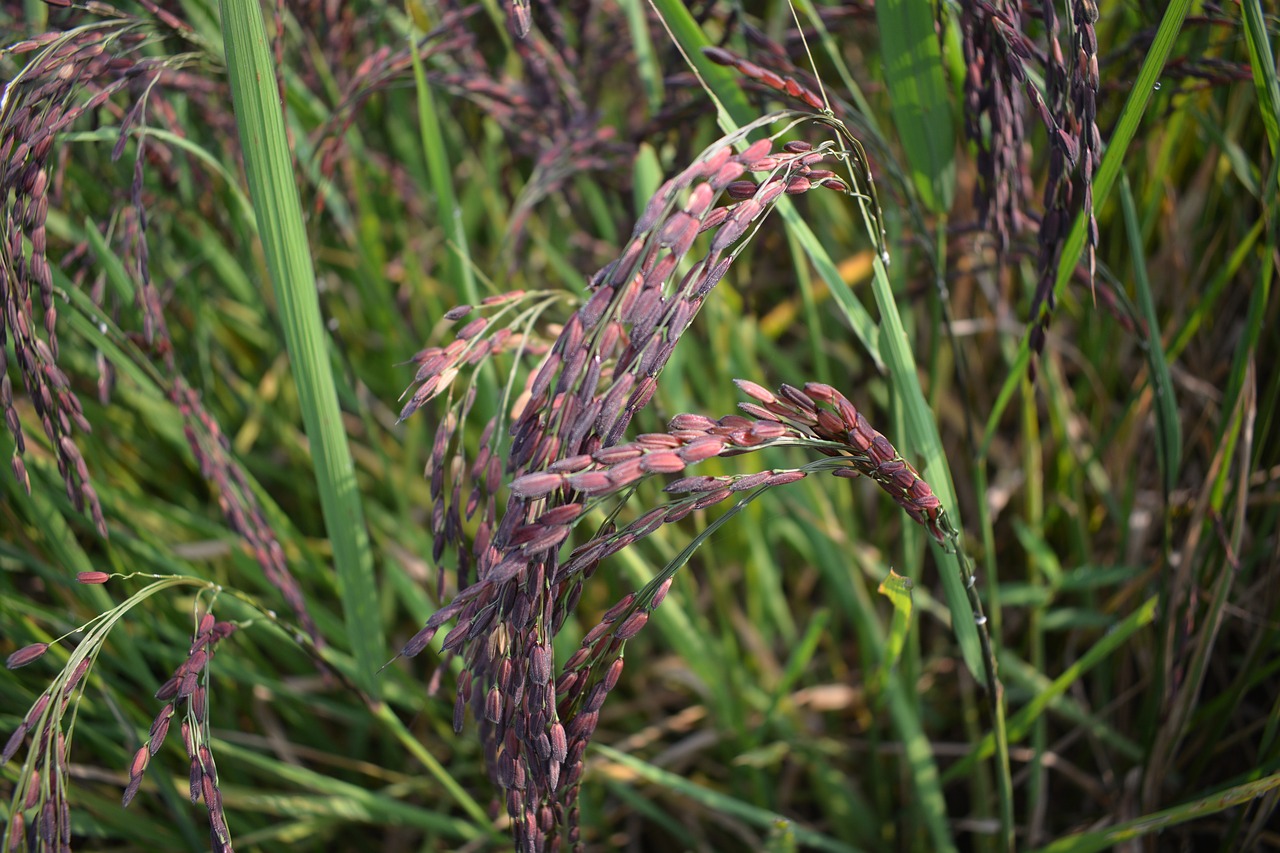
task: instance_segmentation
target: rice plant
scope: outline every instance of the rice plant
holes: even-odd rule
[[[1087,0],[835,3],[490,3],[14,2],[0,3],[0,406],[11,475],[0,478],[0,611],[3,849],[932,850],[1269,849],[1277,845],[1276,478],[1273,275],[1280,108],[1272,14],[1260,3],[1107,7]]]

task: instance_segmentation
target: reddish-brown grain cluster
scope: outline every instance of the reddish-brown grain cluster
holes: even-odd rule
[[[69,737],[64,733],[63,719],[83,689],[83,683],[120,609],[128,609],[138,599],[100,616],[73,633],[85,636],[72,653],[72,658],[33,705],[18,728],[11,734],[0,756],[0,766],[11,761],[30,734],[34,739],[25,765],[19,774],[14,802],[18,807],[10,817],[7,849],[18,850],[25,838],[29,843],[26,849],[45,851],[70,851],[70,812],[67,798]],[[147,767],[165,740],[175,716],[182,712],[181,733],[190,764],[190,793],[193,804],[204,798],[210,819],[212,850],[229,852],[232,848],[217,782],[217,771],[209,746],[211,742],[207,698],[209,665],[217,645],[238,630],[234,623],[218,621],[207,611],[199,622],[186,657],[154,695],[166,703],[152,721],[146,741],[134,752],[121,802],[127,807],[138,793]],[[40,660],[52,645],[41,642],[23,647],[10,655],[5,664],[10,670]],[[106,572],[88,571],[79,573],[78,580],[85,584],[102,584],[111,577]],[[27,812],[34,812],[34,822],[28,833]]]
[[[1082,211],[1086,224],[1086,260],[1088,277],[1091,287],[1096,273],[1096,253],[1098,242],[1098,230],[1093,201],[1093,181],[1101,156],[1101,138],[1096,119],[1096,100],[1099,84],[1099,72],[1095,26],[1099,14],[1096,0],[1072,0],[1074,63],[1072,67],[1069,92],[1079,151],[1080,182],[1082,189]]]
[[[1071,228],[1075,190],[1072,177],[1077,165],[1081,211],[1087,224],[1086,273],[1093,283],[1098,232],[1093,210],[1092,184],[1101,153],[1101,139],[1096,122],[1096,96],[1099,84],[1096,36],[1092,27],[1098,12],[1093,0],[1071,0],[1073,56],[1064,58],[1055,3],[1041,3],[1045,47],[1038,46],[1025,32],[1021,5],[1003,0],[966,0],[961,7],[967,72],[966,83],[966,131],[978,147],[979,180],[974,191],[980,226],[990,227],[1003,254],[1023,219],[1020,213],[1031,187],[1024,165],[1024,136],[1018,87],[1034,107],[1049,136],[1048,162],[1038,240],[1038,282],[1031,310],[1031,345],[1034,352],[1040,352],[1055,303],[1054,288],[1063,245]],[[1032,82],[1027,66],[1036,62],[1043,66],[1044,94]]]
[[[977,144],[977,180],[974,191],[980,227],[992,233],[1001,252],[1007,251],[1031,189],[1025,161],[1022,93],[1016,83],[1028,84],[1022,64],[1028,46],[1021,30],[1021,5],[1003,0],[991,2],[966,2],[961,4],[961,19],[967,72],[965,79],[965,127],[967,135]]]
[[[91,431],[79,399],[59,364],[56,305],[46,226],[50,196],[60,193],[62,177],[52,161],[55,139],[82,118],[114,111],[119,133],[111,157],[118,160],[135,129],[144,123],[148,105],[176,122],[176,115],[156,94],[161,77],[179,74],[183,60],[139,55],[139,49],[156,33],[156,22],[131,18],[104,7],[109,19],[90,26],[43,34],[8,47],[6,54],[29,57],[26,66],[4,88],[0,106],[0,217],[3,221],[3,247],[0,251],[0,409],[17,448],[11,464],[18,481],[30,488],[24,461],[25,439],[8,375],[5,342],[10,339],[27,396],[53,449],[69,498],[79,510],[87,510],[102,537],[108,534],[102,510],[74,436]],[[159,294],[151,282],[142,196],[145,136],[138,136],[128,213],[120,218],[119,229],[137,284],[136,298],[142,315],[143,337],[148,344],[168,342]],[[171,14],[154,9],[162,29],[185,27]],[[112,98],[125,91],[134,99],[127,109],[120,108]],[[105,365],[99,388],[105,396],[111,384],[110,367]],[[88,256],[87,243],[77,254]]]
[[[846,464],[824,466],[840,477],[865,475],[876,481],[913,518],[942,542],[955,537],[939,501],[915,470],[843,395],[826,385],[811,382],[800,389],[784,385],[777,394],[742,379],[738,384],[755,402],[741,404],[747,415],[729,415],[716,420],[692,413],[675,416],[665,433],[643,434],[633,441],[558,460],[543,470],[518,477],[510,486],[516,497],[556,504],[511,537],[522,548],[501,565],[495,577],[505,579],[567,540],[571,527],[604,497],[627,489],[646,477],[675,475],[706,459],[752,452],[781,445],[809,447]],[[473,696],[482,729],[491,725],[505,731],[502,744],[494,751],[497,783],[505,790],[509,810],[523,810],[524,818],[516,821],[523,850],[554,843],[554,830],[566,826],[566,840],[576,842],[576,803],[583,754],[599,722],[599,710],[623,671],[622,646],[645,626],[674,580],[667,570],[640,593],[630,593],[614,605],[588,633],[555,680],[553,693],[547,689],[553,672],[548,648],[530,645],[527,660],[501,659],[492,682],[479,694],[472,672],[465,673],[455,712],[455,725],[460,726],[466,703]],[[665,493],[686,496],[646,511],[620,531],[608,526],[561,562],[549,579],[556,586],[568,585],[569,595],[557,604],[555,628],[576,602],[583,582],[605,559],[666,525],[739,494],[794,483],[810,473],[802,469],[772,469],[741,475],[679,477],[665,485]],[[462,649],[470,639],[494,627],[484,608],[463,607],[458,624],[444,639],[445,650]],[[536,805],[528,800],[540,778],[560,794]],[[519,715],[511,717],[512,701],[527,710],[531,699],[539,711],[520,728]],[[513,603],[521,613],[528,606],[518,592]],[[529,749],[521,748],[531,726],[534,733]],[[414,638],[415,649],[421,649],[428,634]],[[553,695],[555,714],[546,710]]]
[[[644,212],[622,257],[595,275],[591,297],[564,325],[548,354],[523,335],[512,335],[511,328],[536,319],[551,305],[545,294],[509,294],[484,301],[481,310],[528,304],[527,310],[476,319],[465,325],[449,345],[419,352],[418,386],[402,411],[402,418],[455,384],[461,372],[508,348],[544,358],[528,387],[513,433],[507,472],[537,471],[559,458],[616,444],[634,413],[652,397],[657,376],[705,296],[723,276],[733,258],[732,247],[753,229],[781,195],[823,186],[843,187],[830,171],[817,168],[826,152],[796,141],[775,152],[767,139],[736,155],[726,143],[662,187]],[[505,425],[502,414],[486,425],[479,455],[467,466],[455,439],[474,399],[470,390],[458,395],[436,436],[427,474],[431,482],[437,561],[446,546],[460,546],[460,569],[478,566],[482,580],[501,560],[502,539],[515,529],[497,527],[495,495],[503,465],[496,452]],[[676,284],[670,280],[679,261],[691,249],[699,233],[714,229],[708,253]],[[464,522],[479,511],[481,526],[473,546],[467,549],[459,536]],[[472,485],[464,490],[462,477],[445,490],[447,469],[467,471]],[[738,203],[720,207],[713,204],[718,195],[731,193]],[[761,184],[742,179],[749,170],[763,174]],[[449,313],[448,319],[462,319],[470,310],[466,306]]]
[[[47,248],[46,223],[51,185],[49,163],[55,135],[70,126],[80,115],[97,110],[123,82],[97,90],[86,103],[72,103],[84,81],[106,78],[113,58],[107,49],[116,38],[110,31],[72,36],[53,32],[12,46],[10,54],[36,53],[24,71],[5,86],[0,114],[0,214],[3,218],[3,239],[0,251],[0,408],[17,447],[11,463],[17,480],[29,489],[29,480],[24,464],[25,438],[15,405],[7,369],[6,342],[11,339],[16,362],[31,404],[55,453],[69,499],[82,511],[87,508],[100,533],[106,536],[106,525],[97,495],[89,480],[88,469],[73,438],[75,431],[91,432],[79,400],[58,363],[57,312]]]
[[[903,459],[886,437],[872,427],[865,417],[840,392],[823,383],[806,383],[802,389],[784,385],[776,395],[756,384],[739,380],[739,387],[759,404],[742,404],[741,409],[768,422],[776,421],[832,445],[820,448],[832,455],[849,457],[851,467],[834,469],[835,475],[849,477],[863,475],[872,479],[902,507],[909,517],[926,527],[938,542],[946,542],[955,538],[940,501],[911,464]]]
[[[824,100],[799,82],[792,76],[783,76],[721,48],[708,46],[703,52],[710,59],[718,64],[732,67],[745,77],[770,89],[800,101],[810,108],[821,111],[827,107]]]
[[[521,552],[512,555],[509,567],[527,561],[530,556],[566,541],[573,525],[602,498],[623,491],[646,477],[681,474],[687,467],[718,456],[735,455],[800,435],[778,422],[764,423],[733,415],[714,421],[699,415],[680,415],[670,423],[669,432],[640,435],[635,441],[559,460],[546,470],[520,477],[510,485],[513,493],[525,498],[553,498],[574,501],[559,504],[517,530],[516,541],[526,542]],[[804,477],[804,472],[769,470],[747,475],[679,478],[665,486],[666,493],[690,493],[688,497],[649,510],[620,530],[606,530],[576,549],[553,575],[557,583],[592,571],[601,561],[651,534],[663,524],[678,522],[693,512],[711,507],[737,492],[793,482]]]
[[[849,168],[852,187],[834,178],[825,179],[821,185],[844,192],[852,192],[868,218],[869,228],[873,225],[877,232],[874,236],[877,251],[886,265],[890,262],[883,216],[870,162],[859,139],[852,134],[842,119],[837,116],[838,102],[832,106],[791,75],[772,71],[720,47],[707,47],[702,51],[711,61],[734,68],[748,80],[803,104],[806,108],[821,111],[808,114],[815,121],[828,127],[835,132],[845,150],[839,152],[840,157]],[[781,60],[778,54],[780,49],[758,34],[754,39],[767,45],[766,55],[775,63],[796,70],[790,62]],[[804,191],[788,188],[788,192]]]
[[[95,650],[92,642],[76,649],[68,662],[33,704],[0,753],[0,765],[5,765],[14,758],[30,734],[32,741],[25,764],[18,774],[12,800],[13,808],[3,837],[7,840],[6,850],[69,851],[72,830],[69,800],[69,737],[62,720],[83,689],[84,680],[91,667]],[[57,641],[30,644],[10,654],[6,661],[7,669],[16,669],[41,659]],[[99,583],[99,572],[82,573],[86,583]]]
[[[579,45],[564,35],[563,14],[552,4],[543,4],[540,15],[541,31],[528,38],[529,6],[524,1],[510,6],[512,23],[521,22],[511,49],[518,63],[492,63],[492,54],[465,24],[482,8],[480,3],[442,9],[431,30],[417,38],[411,46],[397,50],[384,46],[371,50],[354,69],[317,68],[315,57],[305,50],[296,59],[304,79],[313,80],[312,91],[328,90],[335,75],[343,89],[337,110],[313,136],[322,175],[332,179],[347,147],[347,131],[363,113],[360,108],[371,98],[394,87],[414,83],[414,54],[421,63],[429,84],[453,96],[452,110],[460,100],[473,104],[502,128],[510,154],[534,164],[507,226],[513,260],[534,206],[555,192],[575,193],[572,177],[590,172],[598,185],[629,168],[635,148],[619,141],[616,128],[600,124],[601,111],[596,103],[604,89],[594,83],[625,58],[626,40],[598,39]],[[403,201],[411,210],[422,206],[416,192],[405,191]],[[326,36],[335,30],[333,22],[316,20],[316,33]],[[392,183],[407,189],[416,185],[410,177]],[[393,160],[379,165],[393,172],[403,167]],[[370,34],[346,32],[344,41]],[[335,53],[350,55],[351,46],[342,45]],[[315,202],[321,207],[326,199],[321,194]],[[448,59],[427,63],[432,56]],[[376,156],[369,149],[360,156]]]
[[[1045,70],[1046,96],[1064,128],[1060,135],[1067,143],[1050,150],[1049,172],[1044,191],[1044,214],[1039,235],[1039,279],[1032,305],[1032,351],[1041,352],[1056,299],[1054,291],[1063,246],[1071,229],[1075,191],[1071,175],[1075,166],[1080,165],[1079,182],[1083,197],[1081,206],[1087,228],[1086,243],[1088,280],[1093,281],[1098,227],[1093,212],[1092,184],[1100,153],[1101,141],[1096,122],[1096,98],[1098,71],[1093,25],[1098,13],[1090,0],[1072,0],[1074,57],[1064,57],[1058,37],[1058,24],[1053,4],[1044,4],[1045,27],[1050,48]]]
[[[68,796],[69,774],[68,741],[62,728],[62,719],[90,667],[90,659],[86,657],[75,666],[65,670],[31,707],[22,722],[9,738],[0,756],[0,766],[12,760],[29,734],[34,738],[25,769],[19,775],[13,801],[18,806],[9,817],[7,832],[11,850],[18,849],[25,840],[31,850],[54,851],[70,849],[71,820]],[[22,649],[10,656],[6,664],[11,669],[31,662],[41,657],[48,647],[42,643]]]
[[[232,846],[217,782],[216,764],[209,746],[211,740],[207,715],[208,705],[207,685],[209,665],[218,643],[234,633],[238,626],[230,622],[216,621],[212,613],[205,613],[200,622],[187,657],[155,694],[156,699],[167,702],[152,722],[147,741],[136,751],[129,769],[129,779],[121,799],[126,808],[137,794],[150,759],[159,750],[180,707],[185,709],[180,727],[184,747],[190,763],[189,794],[192,804],[204,799],[210,822],[211,849],[220,853],[230,853]]]
[[[721,45],[730,42],[734,28],[740,28],[745,42],[751,49],[751,59],[746,69],[740,69],[747,89],[754,85],[770,92],[779,92],[798,99],[813,109],[829,109],[840,118],[847,119],[849,115],[838,91],[826,91],[808,59],[811,46],[819,43],[823,37],[818,29],[789,28],[778,34],[782,41],[776,40],[770,33],[756,25],[746,16],[736,15],[726,23],[726,32]],[[858,27],[874,26],[874,9],[869,5],[843,4],[839,6],[815,7],[805,12],[821,22],[827,33],[856,32]],[[752,65],[783,80],[781,88],[773,78],[763,79],[750,75]],[[793,78],[796,87],[811,94],[790,95],[786,78]],[[722,46],[715,50],[733,55]],[[804,57],[800,65],[795,59]],[[813,106],[814,101],[824,106]],[[736,67],[736,61],[727,64]]]
[[[296,71],[305,78],[314,78],[313,91],[328,87],[328,81],[337,74],[341,91],[336,109],[312,137],[321,174],[329,180],[333,177],[342,155],[347,152],[347,133],[361,115],[361,108],[376,93],[412,75],[414,55],[423,62],[436,53],[460,51],[473,41],[463,24],[480,8],[474,5],[459,9],[446,10],[432,31],[415,39],[411,46],[394,50],[386,44],[367,53],[353,69],[327,67],[320,69],[314,68],[315,58],[305,51],[297,58]],[[328,41],[332,49],[323,53],[326,57],[359,55],[362,51],[350,42],[359,34],[351,26],[355,19],[335,14],[336,7],[318,3],[314,9],[292,9],[291,14],[299,16],[314,15],[312,34]],[[283,52],[283,42],[277,38],[277,52]],[[316,204],[322,204],[325,197],[319,196]]]
[[[941,505],[908,464],[839,395],[823,386],[810,386],[817,397],[789,388],[748,413],[714,420],[682,414],[667,431],[620,443],[630,422],[654,395],[658,376],[706,296],[726,273],[738,250],[779,198],[821,187],[848,189],[821,163],[831,152],[798,140],[778,147],[762,139],[735,153],[730,139],[706,151],[694,164],[661,186],[644,210],[621,256],[592,277],[590,296],[563,325],[528,382],[511,427],[505,467],[498,457],[502,415],[486,424],[478,457],[466,465],[456,435],[474,401],[474,385],[456,395],[438,432],[429,467],[437,561],[447,545],[457,548],[460,578],[473,566],[476,576],[401,650],[406,656],[420,653],[446,621],[457,620],[442,642],[445,653],[461,655],[466,664],[455,699],[455,725],[460,729],[469,704],[478,723],[492,780],[504,795],[520,850],[543,850],[578,841],[576,796],[582,770],[581,756],[598,723],[599,708],[621,672],[620,648],[641,630],[669,587],[669,576],[643,596],[626,599],[608,613],[553,684],[550,645],[600,562],[657,530],[736,494],[796,482],[808,472],[785,469],[719,477],[680,477],[665,489],[677,498],[642,513],[620,529],[609,523],[562,561],[558,554],[586,513],[607,499],[616,500],[646,477],[679,475],[698,462],[786,443],[808,444],[849,459],[849,469],[873,477],[936,536],[943,536]],[[419,354],[418,387],[403,412],[404,417],[460,382],[460,372],[486,359],[498,324],[483,316],[465,325],[449,345]],[[706,252],[677,279],[674,273],[705,232]],[[503,480],[510,477],[510,494],[500,519],[495,498]],[[479,513],[479,527],[469,542],[462,522]],[[472,310],[464,305],[447,316],[458,321]],[[517,304],[529,295],[516,293],[499,304]],[[463,480],[473,483],[465,502]]]
[[[569,321],[531,383],[528,402],[514,427],[510,468],[516,472],[539,469],[555,459],[618,443],[635,412],[647,405],[656,387],[657,377],[705,298],[726,273],[737,253],[730,250],[750,232],[785,192],[801,193],[836,181],[829,171],[813,177],[816,165],[830,154],[801,143],[775,151],[769,139],[755,142],[737,155],[726,143],[708,151],[696,164],[662,185],[644,210],[622,255],[592,278],[592,296]],[[677,281],[672,280],[677,267],[703,231],[713,232],[707,252]],[[733,184],[738,203],[716,208],[715,200]],[[746,172],[761,174],[764,180],[751,186],[741,180]]]
[[[537,341],[530,341],[515,332],[510,324],[499,324],[489,317],[479,316],[462,326],[455,334],[455,339],[444,347],[428,347],[418,352],[413,359],[418,366],[414,381],[418,386],[401,409],[399,420],[403,421],[425,404],[450,388],[461,371],[479,364],[495,355],[516,347],[531,349],[536,353],[542,351]],[[546,298],[546,294],[527,294],[523,291],[513,291],[485,298],[478,305],[480,312]],[[443,315],[446,322],[455,322],[477,310],[469,305],[460,305]]]
[[[190,90],[198,102],[205,81],[180,71],[184,60],[140,55],[139,48],[161,31],[187,31],[188,27],[163,9],[150,8],[159,22],[130,18],[102,7],[109,20],[20,42],[6,52],[29,57],[26,67],[6,85],[0,107],[0,213],[5,227],[0,259],[0,408],[17,447],[11,464],[19,481],[29,484],[23,458],[25,439],[6,368],[5,343],[10,340],[29,401],[53,448],[70,497],[78,507],[87,509],[102,536],[107,534],[105,519],[73,435],[91,430],[69,380],[58,365],[57,308],[46,227],[50,196],[59,192],[61,178],[53,158],[56,138],[83,117],[111,111],[119,130],[111,158],[120,158],[149,109],[176,125],[179,117],[158,93],[161,80]],[[114,228],[135,283],[143,331],[136,338],[158,357],[171,381],[168,395],[183,415],[185,433],[202,473],[214,487],[229,525],[246,540],[269,581],[280,591],[316,644],[321,642],[281,548],[220,428],[176,370],[159,295],[150,277],[142,165],[145,159],[166,166],[164,153],[144,154],[145,136],[139,134],[126,206]],[[209,810],[214,850],[231,849],[207,735],[205,689],[199,676],[215,644],[234,628],[226,623],[203,625],[188,659],[157,696],[171,700],[154,721],[149,742],[134,755],[124,802],[134,798],[149,760],[164,739],[176,704],[185,705],[184,739],[192,765],[193,801],[203,797]],[[29,806],[39,806],[32,849],[67,849],[70,827],[65,788],[65,751],[59,721],[90,662],[86,657],[69,675],[62,674],[11,738],[2,757],[9,761],[30,731],[44,744],[56,731],[60,749],[37,751],[43,757],[25,781]],[[100,362],[99,392],[105,405],[113,382],[110,364]],[[65,266],[93,255],[86,242],[63,257]],[[17,666],[37,657],[30,647],[8,661]],[[105,581],[104,572],[85,572],[79,578],[85,584]],[[17,813],[10,839],[21,842],[23,814]],[[125,108],[113,102],[123,92],[132,100]],[[103,298],[98,287],[89,293],[95,301]]]
[[[734,436],[746,441],[743,424],[719,433],[656,434],[619,444],[633,417],[653,396],[660,373],[708,294],[725,275],[741,246],[781,197],[819,187],[846,188],[822,163],[832,152],[798,141],[779,146],[764,138],[736,153],[732,145],[783,114],[764,118],[707,150],[691,166],[662,185],[646,207],[620,257],[592,277],[589,296],[564,324],[530,376],[508,431],[502,413],[486,424],[478,456],[467,465],[456,437],[474,401],[474,385],[449,397],[448,413],[437,433],[429,467],[437,561],[449,546],[457,549],[461,592],[402,649],[407,656],[420,652],[445,621],[458,619],[444,640],[445,651],[463,656],[467,670],[458,687],[455,722],[460,726],[468,702],[477,720],[493,782],[504,793],[520,850],[540,850],[577,839],[575,800],[582,748],[594,729],[593,711],[561,703],[545,669],[553,638],[576,605],[583,580],[601,560],[659,527],[733,493],[729,486],[650,511],[620,531],[607,527],[562,565],[557,554],[592,501],[617,494],[647,475],[669,475],[734,447]],[[501,329],[538,318],[548,304],[535,311],[471,320],[448,346],[422,351],[417,386],[403,416],[461,382],[460,373],[493,354],[494,339],[515,350],[516,337],[498,339]],[[611,636],[620,644],[639,630],[647,616],[637,615]],[[675,273],[706,232],[704,253],[679,277]],[[504,512],[498,516],[496,492],[507,477],[513,482]],[[529,303],[531,295],[518,293],[488,308]],[[464,521],[479,516],[475,536],[464,535]],[[499,456],[503,431],[511,435],[504,459]],[[471,311],[465,307],[449,314],[456,321]],[[752,425],[749,430],[776,431],[778,426]],[[521,353],[537,353],[520,337]]]
[[[475,458],[468,460],[463,442],[464,429],[476,399],[475,375],[466,373],[502,354],[513,353],[520,357],[546,356],[549,347],[541,338],[516,330],[536,325],[545,312],[562,300],[559,293],[515,291],[482,299],[478,306],[461,305],[447,312],[444,319],[453,323],[473,313],[481,314],[463,325],[446,347],[429,347],[416,354],[418,387],[400,412],[401,421],[432,400],[444,394],[447,412],[435,432],[432,451],[425,470],[432,502],[433,559],[438,565],[448,548],[457,550],[457,584],[464,588],[472,577],[473,555],[485,544],[479,537],[474,547],[464,542],[464,524],[480,513],[480,537],[487,537],[497,515],[497,498],[504,472],[501,444],[506,432],[505,412],[492,416],[484,426]],[[437,593],[443,595],[444,574],[440,573]],[[446,483],[450,471],[462,473]]]
[[[170,390],[170,398],[182,415],[184,435],[202,474],[215,490],[219,507],[230,528],[244,540],[269,583],[277,589],[314,643],[323,647],[324,642],[309,612],[301,589],[290,571],[282,548],[254,493],[253,489],[241,466],[231,455],[229,442],[217,422],[204,406],[197,392],[178,377]]]

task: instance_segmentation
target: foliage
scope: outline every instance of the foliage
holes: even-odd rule
[[[1280,584],[1276,584],[1277,353],[1277,18],[1257,0],[1237,4],[1045,2],[717,3],[257,4],[242,0],[73,4],[0,2],[0,212],[0,449],[13,468],[0,485],[0,715],[5,849],[416,849],[981,850],[1187,847],[1230,850],[1268,847],[1280,778]]]

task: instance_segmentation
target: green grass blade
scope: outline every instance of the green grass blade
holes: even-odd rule
[[[633,756],[601,744],[592,747],[592,751],[629,770],[638,777],[707,807],[739,819],[748,824],[768,830],[772,829],[783,817],[773,812],[752,805],[714,790],[696,784],[677,774],[666,771]],[[831,837],[806,828],[795,826],[793,830],[796,840],[808,849],[851,853],[858,849]]]
[[[372,555],[352,461],[326,349],[326,336],[318,302],[315,277],[285,133],[284,120],[261,9],[256,0],[220,0],[228,69],[244,161],[267,267],[272,279],[310,445],[327,532],[331,540],[350,644],[358,665],[359,684],[369,696],[377,698],[375,671],[387,655],[377,608]]]
[[[811,229],[788,200],[782,198],[776,209],[794,239],[804,249],[810,260],[836,300],[846,320],[878,369],[883,370],[885,366],[881,352],[874,320],[839,273],[837,266]]]
[[[437,213],[451,244],[447,250],[445,267],[450,282],[458,293],[463,294],[470,304],[475,304],[479,299],[469,254],[467,236],[455,193],[451,168],[434,99],[416,48],[410,50],[419,114],[419,129],[427,170],[437,201]]]
[[[663,178],[661,163],[655,149],[649,143],[641,143],[633,164],[632,174],[633,192],[633,215],[638,219],[642,214],[648,201],[661,185]]]
[[[169,131],[157,128],[147,128],[145,134],[148,138],[183,151],[200,160],[200,162],[226,181],[229,192],[248,221],[253,222],[253,206],[226,166],[204,148],[191,140]],[[114,145],[119,137],[119,129],[108,127],[90,131],[82,131],[64,134],[61,139],[66,142],[94,142]],[[143,132],[135,129],[134,134],[141,137]]]
[[[464,819],[434,810],[445,805],[438,800],[429,807],[406,802],[383,792],[336,778],[309,768],[288,763],[254,749],[220,740],[217,745],[220,754],[234,755],[237,761],[307,793],[303,794],[282,794],[278,797],[246,799],[235,804],[240,808],[285,816],[319,815],[336,816],[382,825],[417,827],[446,832],[451,838],[472,840],[483,837],[491,828],[481,809],[464,792],[460,801],[467,808],[468,818]],[[312,803],[306,811],[292,811],[282,806],[295,799]],[[406,732],[398,739],[406,743],[416,740]],[[385,720],[390,719],[389,711],[379,714]]]
[[[662,71],[658,63],[650,37],[647,18],[645,13],[646,5],[645,0],[623,0],[622,6],[626,16],[633,49],[635,53],[637,73],[641,79],[650,111],[655,113],[661,108],[663,100],[663,88]]]
[[[1139,838],[1197,818],[1219,813],[1280,789],[1280,774],[1274,774],[1261,779],[1233,787],[1190,802],[1154,813],[1101,830],[1061,838],[1046,846],[1040,848],[1034,853],[1092,853],[1098,851],[1115,849],[1124,842]]]
[[[873,263],[872,287],[881,315],[880,341],[891,379],[903,408],[908,456],[920,461],[919,469],[952,518],[956,529],[961,529],[956,494],[938,428],[921,388],[913,354],[894,299],[887,272],[879,257]],[[939,569],[955,635],[967,667],[973,675],[996,693],[990,697],[993,730],[987,738],[998,747],[997,766],[1002,788],[1002,833],[1010,850],[1012,842],[1012,822],[1008,759],[1003,704],[1003,689],[996,680],[994,652],[978,631],[976,603],[965,580],[972,578],[959,542],[952,548],[946,548],[930,537],[929,541]]]
[[[1241,4],[1246,39],[1258,102],[1258,107],[1267,135],[1273,157],[1280,148],[1280,83],[1260,0],[1244,0]]]
[[[873,290],[881,315],[881,346],[889,372],[905,408],[906,437],[899,449],[909,459],[913,461],[951,516],[957,528],[961,527],[956,496],[940,435],[919,383],[914,357],[895,302],[884,266],[877,258],[874,263]],[[934,553],[938,563],[955,633],[967,666],[981,680],[983,670],[981,650],[973,613],[963,579],[965,573],[959,552],[949,552],[934,541]]]
[[[950,210],[954,197],[956,172],[954,132],[940,46],[935,27],[934,4],[913,0],[880,0],[875,6],[892,112],[899,139],[906,153],[913,183],[924,205],[935,214]]]
[[[1127,238],[1131,252],[1138,303],[1147,326],[1147,355],[1151,373],[1157,421],[1157,454],[1162,473],[1166,501],[1177,485],[1181,455],[1181,434],[1178,406],[1162,339],[1148,275],[1136,206],[1126,175],[1121,184],[1121,200]]]
[[[913,584],[910,579],[890,570],[890,575],[878,586],[878,592],[886,597],[892,603],[894,611],[886,641],[880,670],[876,678],[887,679],[891,671],[895,669],[905,647],[913,610],[912,593]]]
[[[1082,707],[1074,697],[1054,688],[1052,680],[1027,663],[1007,651],[1000,659],[1002,675],[1009,684],[1018,687],[1032,695],[1053,692],[1048,707],[1054,714],[1086,730],[1116,755],[1134,763],[1140,763],[1145,753],[1143,747],[1096,714]]]
[[[1124,646],[1133,634],[1153,621],[1155,616],[1157,597],[1151,597],[1105,635],[1030,702],[1011,717],[1007,728],[1010,741],[1014,742],[1026,736],[1032,724],[1056,698],[1062,695],[1087,672]],[[950,767],[944,775],[944,782],[960,778],[972,772],[974,763],[993,754],[995,750],[995,741],[989,734],[965,757]]]
[[[849,97],[859,112],[859,118],[873,135],[883,142],[883,134],[870,104],[845,61],[839,46],[827,27],[821,15],[818,14],[812,0],[796,0],[795,5],[805,16],[809,24],[818,35],[819,42],[830,63],[834,66]]]
[[[102,265],[106,280],[121,300],[127,303],[132,303],[136,297],[134,283],[120,258],[109,247],[106,240],[91,220],[85,220],[83,234]]]

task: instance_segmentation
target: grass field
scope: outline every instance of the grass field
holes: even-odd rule
[[[0,453],[13,463],[0,477],[0,807],[4,850],[1053,851],[1280,850],[1280,444],[1278,440],[1280,105],[1275,4],[983,0],[771,3],[487,0],[476,5],[158,0],[77,3],[0,1]]]

